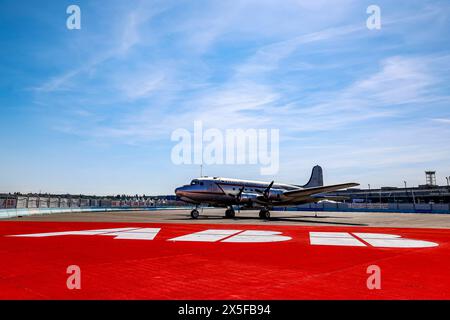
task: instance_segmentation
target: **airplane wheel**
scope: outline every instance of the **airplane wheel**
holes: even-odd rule
[[[191,211],[191,216],[193,219],[197,219],[199,216],[199,211],[196,209],[195,209]]]
[[[227,209],[225,213],[226,218],[234,218],[235,216],[235,211],[232,209]]]
[[[268,219],[266,220],[270,219],[270,211],[266,209],[262,209],[261,211],[260,209],[259,216],[262,219]]]

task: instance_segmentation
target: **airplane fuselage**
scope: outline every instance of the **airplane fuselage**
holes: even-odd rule
[[[183,201],[199,204],[201,203],[216,204],[227,206],[237,204],[251,205],[260,203],[257,198],[262,195],[264,191],[270,184],[270,182],[214,177],[203,177],[192,180],[191,184],[180,187],[175,190],[176,195]],[[295,190],[301,190],[302,188],[298,186],[287,184],[274,183],[270,190],[270,197],[281,200],[281,196],[284,191]],[[241,190],[242,195],[239,200],[236,198]]]
[[[270,216],[269,208],[275,206],[280,206],[295,205],[320,201],[327,197],[322,194],[327,192],[358,185],[357,183],[348,183],[333,185],[323,186],[322,168],[319,166],[315,166],[312,171],[309,181],[304,186],[297,185],[258,181],[216,177],[203,177],[192,180],[190,184],[179,187],[175,189],[175,193],[180,200],[197,205],[207,204],[217,206],[227,207],[226,216],[230,218],[234,217],[234,205],[252,208],[261,207],[260,217],[268,219]],[[199,213],[197,209],[193,209],[191,213],[192,218],[197,218]]]

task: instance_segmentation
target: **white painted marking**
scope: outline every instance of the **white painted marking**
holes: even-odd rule
[[[160,230],[160,228],[113,228],[109,229],[99,229],[95,230],[75,231],[56,232],[50,233],[37,233],[33,234],[13,235],[15,237],[45,237],[73,235],[92,235],[111,236],[115,236],[114,239],[124,239],[147,240],[153,240],[156,236]]]
[[[158,228],[139,228],[141,229],[130,230],[132,231],[117,232],[101,234],[99,235],[106,236],[113,236],[115,235],[114,239],[119,239],[148,240],[153,240],[159,232],[162,229]]]
[[[439,245],[433,242],[427,241],[404,238],[398,235],[387,234],[367,233],[353,233],[358,237],[359,237],[371,245],[375,247],[398,248],[417,248],[434,247]]]
[[[397,248],[422,248],[439,246],[434,242],[403,238],[399,235],[370,233],[354,233],[354,236],[346,232],[310,232],[310,241],[311,245],[352,246],[362,247],[367,245],[355,237],[357,237],[374,247]],[[215,242],[219,241],[233,243],[252,243],[275,242],[291,240],[292,238],[287,236],[283,236],[282,232],[274,231],[252,230],[231,230],[210,229],[206,230],[170,239],[169,241]],[[153,240],[157,235],[161,229],[159,228],[113,228],[109,229],[100,229],[76,231],[66,231],[60,232],[11,235],[13,237],[45,237],[73,235],[93,235],[112,236],[116,239]]]
[[[310,232],[310,241],[311,245],[319,245],[342,246],[365,246],[365,244],[358,240],[348,233],[344,232]]]
[[[138,228],[115,228],[111,229],[97,229],[93,230],[75,231],[54,232],[48,233],[40,233],[28,234],[14,235],[10,235],[13,237],[50,237],[55,236],[76,235],[98,235],[117,232],[122,232],[130,230],[135,230]]]
[[[221,242],[244,243],[252,243],[273,242],[277,242],[291,240],[292,238],[288,236],[281,236],[282,232],[272,231],[262,231],[248,230],[236,235],[222,241]]]
[[[210,242],[215,242],[225,238],[242,231],[243,230],[225,230],[213,229],[209,229],[203,231],[190,234],[170,239],[168,240],[171,241],[189,241]]]

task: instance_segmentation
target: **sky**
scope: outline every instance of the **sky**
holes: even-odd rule
[[[445,177],[450,175],[450,3],[446,1],[407,0],[391,1],[340,0],[336,1],[308,0],[156,1],[22,1],[0,0],[0,192],[40,192],[108,195],[113,194],[172,194],[175,187],[187,183],[201,173],[198,165],[174,164],[170,154],[176,142],[170,140],[172,132],[181,127],[193,132],[194,121],[201,121],[204,127],[217,129],[240,128],[279,129],[279,172],[270,176],[260,175],[260,165],[210,165],[202,167],[204,175],[305,184],[315,164],[323,166],[325,183],[359,182],[362,187],[402,186],[405,179],[410,186],[425,183],[425,170],[437,170],[437,184],[446,185]],[[69,30],[66,25],[68,6],[75,4],[81,9],[81,29]],[[368,6],[375,4],[381,9],[381,29],[369,30],[366,25]]]

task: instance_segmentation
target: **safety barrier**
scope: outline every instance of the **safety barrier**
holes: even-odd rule
[[[0,219],[3,219],[19,217],[35,215],[57,214],[68,213],[93,212],[102,212],[125,211],[144,211],[167,210],[183,210],[191,207],[166,207],[133,207],[99,208],[32,208],[10,209],[0,209]]]
[[[365,212],[388,212],[411,213],[437,213],[450,214],[450,204],[445,203],[433,204],[434,203],[426,204],[422,203],[418,204],[408,203],[335,203],[323,202],[321,203],[314,203],[301,205],[290,208],[286,208],[286,210],[311,211],[342,211]]]
[[[11,209],[34,208],[89,208],[130,207],[158,207],[162,206],[173,205],[175,201],[171,200],[154,198],[139,198],[123,199],[101,198],[97,198],[82,196],[83,197],[46,196],[38,196],[32,195],[28,196],[16,195],[4,195],[0,195],[0,209]]]

